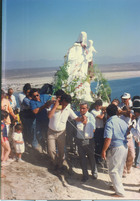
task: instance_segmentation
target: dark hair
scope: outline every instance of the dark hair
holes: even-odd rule
[[[103,104],[102,100],[100,99],[95,101],[95,106],[102,106]]]
[[[38,89],[36,88],[32,88],[29,95],[30,95],[31,98],[33,94],[33,93],[38,92]]]
[[[23,91],[25,92],[25,95],[27,91],[30,90],[31,90],[31,88],[27,88]]]
[[[95,107],[95,103],[93,103],[90,105],[89,112],[91,112]]]
[[[17,114],[19,114],[19,109],[17,107],[15,110],[14,108],[14,113]]]
[[[109,117],[110,115],[110,117],[116,115],[118,110],[117,106],[113,104],[110,104],[106,109],[106,111]]]
[[[20,131],[22,131],[22,125],[20,124],[16,124],[15,126],[15,130]]]
[[[140,113],[140,109],[134,109],[133,108],[134,112],[136,112]]]
[[[56,91],[55,94],[57,96],[61,96],[66,93],[61,89],[60,89]]]
[[[111,103],[114,102],[118,103],[119,104],[120,103],[119,99],[113,99]]]
[[[8,117],[9,113],[7,111],[3,110],[1,110],[1,120],[3,120]]]
[[[68,103],[71,103],[72,99],[70,95],[64,93],[61,97],[60,103],[61,102],[64,100]]]
[[[31,87],[30,83],[26,83],[23,88],[23,91],[28,91],[26,90],[31,89]]]

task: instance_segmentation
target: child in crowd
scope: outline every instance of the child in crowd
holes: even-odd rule
[[[13,142],[16,153],[17,160],[15,161],[19,162],[23,162],[23,160],[21,158],[23,152],[24,154],[25,148],[22,132],[22,128],[21,124],[17,124],[16,126],[15,124],[15,132],[13,134],[12,139],[13,137]]]
[[[1,156],[1,161],[2,161],[1,165],[4,166],[8,165],[7,160],[8,162],[10,151],[11,153],[10,145],[8,140],[7,131],[6,125],[5,123],[8,116],[9,115],[8,112],[4,111],[6,110],[1,110],[1,142],[2,146],[1,149],[2,149]]]
[[[14,122],[17,124],[17,123],[20,124],[21,124],[21,122],[19,114],[19,109],[17,107],[14,111],[14,113],[17,118],[18,119]]]

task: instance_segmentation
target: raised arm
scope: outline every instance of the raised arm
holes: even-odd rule
[[[43,106],[36,108],[33,110],[32,110],[34,114],[38,114],[40,112],[45,108],[49,108],[50,106],[53,102],[54,101],[47,101]]]
[[[49,119],[52,118],[56,110],[60,103],[59,104],[60,98],[58,98],[55,103],[52,109],[50,109],[52,110],[48,112],[48,117]]]

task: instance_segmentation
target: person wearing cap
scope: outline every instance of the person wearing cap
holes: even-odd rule
[[[125,92],[121,97],[122,101],[122,103],[118,106],[121,108],[124,106],[128,106],[130,109],[132,106],[131,95],[130,94]]]
[[[135,127],[134,125],[132,125],[129,127],[129,131],[128,134],[131,132],[133,135],[135,139],[137,144],[138,144],[138,146],[136,150],[135,166],[136,168],[140,168],[140,99],[135,99],[133,103],[133,108],[136,119],[136,123]]]
[[[118,106],[118,116],[123,115],[127,116],[128,117],[132,116],[131,115],[131,110],[132,104],[131,97],[129,93],[124,93],[121,97],[122,101]],[[125,111],[123,109],[124,105],[125,106],[129,108],[129,110]]]

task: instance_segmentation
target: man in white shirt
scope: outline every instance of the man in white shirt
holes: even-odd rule
[[[76,121],[80,121],[82,119],[77,117],[77,116],[70,107],[71,97],[70,95],[64,94],[63,94],[60,101],[60,97],[59,99],[58,97],[55,103],[52,107],[50,111],[48,113],[49,123],[48,134],[47,132],[48,138],[48,152],[52,160],[55,169],[57,168],[61,169],[63,165],[64,157],[65,138],[66,132],[66,124],[69,116],[70,117]],[[57,146],[58,153],[56,153],[56,148]],[[60,104],[61,101],[61,106]]]
[[[94,155],[94,148],[95,150],[94,142],[94,138],[93,140],[95,129],[95,119],[92,114],[91,115],[88,111],[88,107],[87,103],[84,103],[80,104],[80,115],[83,119],[82,118],[82,122],[77,122],[77,130],[76,143],[78,147],[78,151],[80,159],[80,162],[83,174],[82,181],[82,182],[86,182],[88,179],[87,160],[87,155],[91,166],[92,179],[97,179],[97,168]]]

